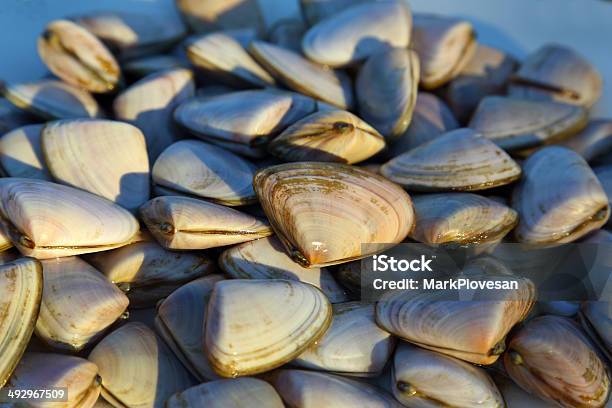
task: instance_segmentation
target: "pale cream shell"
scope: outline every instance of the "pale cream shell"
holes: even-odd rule
[[[41,147],[41,132],[44,127],[41,123],[32,125],[27,125],[16,129],[0,137],[0,165],[2,169],[8,177],[15,177],[32,178],[51,181],[52,177],[49,172],[45,163]]]

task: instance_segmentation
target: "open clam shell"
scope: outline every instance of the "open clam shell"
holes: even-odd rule
[[[82,119],[58,121],[47,124],[41,132],[41,142],[43,155],[50,173],[57,182],[79,188],[106,198],[131,211],[135,210],[149,199],[149,164],[144,137],[138,128],[122,122],[105,120]]]
[[[414,211],[410,197],[398,186],[377,175],[362,169],[345,165],[313,162],[278,165],[270,167],[257,173],[254,180],[254,185],[262,206],[272,226],[292,259],[307,267],[331,265],[345,262],[371,255],[362,251],[362,244],[375,243],[400,243],[414,227]],[[377,247],[370,250],[383,250]]]
[[[82,26],[67,20],[55,20],[48,24],[38,41],[38,51],[42,60],[53,73],[69,84],[97,93],[105,93],[114,91],[118,86],[121,75],[119,66],[114,57],[102,42]]]
[[[219,145],[237,153],[256,158],[261,158],[265,156],[265,145],[273,137],[290,125],[309,114],[315,112],[316,106],[313,99],[295,93],[272,90],[250,90],[248,91],[233,92],[215,97],[205,98],[200,97],[192,99],[180,105],[175,112],[174,117],[177,122],[199,138]]]
[[[331,303],[338,303],[347,301],[347,297],[343,289],[335,280],[328,268],[305,268],[291,259],[286,253],[282,244],[275,236],[250,241],[230,248],[220,255],[218,262],[222,270],[233,278],[238,279],[277,279],[298,280],[316,286],[327,296]]]
[[[417,196],[413,198],[416,215],[416,226],[410,237],[417,241],[429,244],[456,244],[460,245],[479,244],[498,242],[518,224],[518,214],[512,209],[491,199],[471,193],[447,193]]]
[[[146,307],[153,306],[162,298],[167,296],[184,283],[212,272],[215,267],[213,261],[203,254],[195,252],[170,252],[151,240],[131,244],[115,250],[88,255],[86,259],[107,277],[106,278],[124,290],[130,300],[130,307]]]
[[[159,194],[169,195],[186,194],[205,198],[226,205],[234,206],[254,203],[256,199],[252,184],[255,171],[255,166],[242,158],[222,148],[196,140],[182,140],[166,148],[154,163],[152,171],[152,177],[155,184],[155,191]]]
[[[44,180],[52,180],[51,176],[45,164],[41,148],[41,132],[44,126],[41,124],[33,124],[20,127],[3,135],[0,139],[0,166],[2,170],[7,176],[12,177],[34,178]]]
[[[366,58],[389,47],[406,48],[410,43],[412,24],[412,17],[407,3],[394,0],[368,2],[349,7],[319,22],[308,30],[302,39],[302,49],[305,55],[311,60],[327,66],[336,67],[345,66]]]
[[[517,66],[517,61],[500,50],[480,44],[478,44],[474,54],[467,64],[456,78],[450,83],[446,92],[446,99],[458,119],[463,122],[467,122],[475,109],[483,98],[490,95],[501,94],[505,92],[508,81]]]
[[[6,99],[18,108],[28,111],[44,119],[61,119],[91,117],[99,117],[103,116],[102,111],[93,96],[86,91],[63,82],[51,79],[46,79],[35,82],[3,84],[2,92]]]
[[[264,22],[257,0],[176,0],[176,5],[186,21],[194,32],[215,31],[222,29],[239,29],[247,27],[254,28],[259,31],[263,31]]]
[[[376,322],[385,330],[413,344],[476,364],[493,364],[505,348],[505,337],[514,325],[526,318],[536,300],[535,285],[529,279],[507,275],[507,271],[496,263],[492,265],[486,261],[475,260],[464,269],[463,275],[474,281],[514,280],[519,290],[505,291],[483,291],[475,293],[471,299],[453,300],[443,291],[432,291],[415,294],[408,291],[396,291],[385,293],[376,306]]]
[[[330,371],[342,374],[365,376],[375,376],[381,373],[393,351],[395,346],[395,337],[376,326],[374,305],[355,302],[333,305],[333,319],[332,324],[324,336],[297,358],[292,364],[310,369],[325,371]]]
[[[612,151],[612,120],[599,119],[591,121],[583,130],[574,136],[561,142],[562,145],[575,151],[579,154],[586,160],[590,162],[598,159]]]
[[[405,132],[390,143],[386,153],[386,157],[392,158],[428,142],[452,130],[459,128],[459,125],[453,114],[445,102],[433,94],[423,92],[419,92],[417,96],[416,102],[410,123]]]
[[[182,68],[160,71],[150,75],[133,84],[116,97],[112,105],[116,119],[130,123],[140,129],[145,136],[149,157],[152,163],[166,147],[178,140],[177,133],[173,125],[173,111],[181,103],[194,95],[195,91],[193,76],[190,70]]]
[[[140,210],[143,220],[153,235],[162,246],[169,249],[204,249],[221,246],[241,243],[271,235],[272,231],[267,223],[254,217],[230,208],[200,200],[177,196],[163,196],[154,199],[144,204]]]
[[[104,11],[70,18],[93,34],[105,44],[122,59],[135,58],[163,51],[171,46],[185,35],[185,27],[178,19],[168,18],[160,18],[149,14],[113,11],[113,12]]]
[[[100,395],[100,378],[98,374],[98,368],[95,364],[80,357],[49,353],[29,352],[24,355],[9,382],[9,387],[17,389],[40,390],[48,390],[54,388],[64,388],[68,400],[60,402],[37,402],[34,406],[44,408],[92,408]]]
[[[138,221],[126,210],[101,197],[70,187],[39,180],[14,178],[2,178],[0,182],[0,221],[2,230],[7,234],[19,251],[25,255],[41,259],[53,258],[107,250],[128,244],[137,233],[139,229]]]
[[[494,408],[500,408],[505,406],[504,401],[496,385],[484,370],[462,361],[431,351],[422,349],[406,343],[400,343],[395,354],[393,368],[393,394],[401,403],[408,407],[428,407],[441,406],[470,408],[476,406]]]
[[[389,142],[397,139],[407,128],[411,121],[416,102],[420,71],[418,56],[414,51],[401,48],[395,48],[374,54],[366,61],[359,71],[355,86],[360,116],[383,134]]]
[[[518,164],[507,154],[493,143],[474,131],[468,128],[451,131],[429,142],[402,154],[383,165],[380,171],[384,176],[410,190],[423,191],[442,191],[446,190],[469,191],[488,189],[511,183],[519,178],[521,174],[521,170]]]
[[[277,79],[289,88],[303,94],[323,101],[342,109],[350,109],[353,104],[353,94],[351,80],[343,71],[335,71],[310,61],[293,51],[262,41],[255,41],[250,45],[249,50],[256,60]]]
[[[603,407],[608,399],[610,391],[610,376],[605,365],[599,358],[586,337],[572,320],[556,316],[541,316],[530,321],[513,335],[508,345],[508,350],[504,356],[504,364],[507,372],[514,381],[527,391],[562,407],[573,407],[580,406]]]
[[[159,305],[155,322],[156,331],[187,369],[197,378],[202,381],[208,381],[220,378],[213,370],[202,348],[204,343],[204,330],[206,319],[206,309],[215,283],[225,279],[220,275],[213,274],[193,281],[182,286],[171,294]]]
[[[574,50],[558,44],[546,44],[528,56],[512,79],[509,91],[510,95],[528,99],[543,100],[551,100],[589,107],[593,105],[600,97],[603,85],[602,77],[595,67]]]
[[[519,213],[520,221],[515,231],[515,236],[518,241],[534,245],[544,245],[559,244],[571,242],[603,226],[609,218],[610,210],[607,196],[596,176],[584,159],[574,152],[566,148],[551,146],[539,150],[525,161],[523,168],[524,176],[513,192],[512,207]]]
[[[548,144],[563,140],[574,135],[585,127],[588,121],[588,111],[581,107],[555,102],[523,100],[498,96],[492,96],[482,99],[468,126],[492,141],[505,150],[518,150],[537,147],[543,144]]]
[[[195,66],[237,85],[243,85],[259,87],[273,86],[275,82],[274,78],[253,59],[240,42],[229,33],[221,31],[203,35],[190,39],[186,46],[187,55],[189,59]]]
[[[8,260],[0,266],[0,307],[3,312],[0,316],[0,367],[0,387],[4,386],[21,358],[33,333],[42,297],[43,285],[42,267],[38,261],[28,258],[24,258],[16,260]]]
[[[612,208],[612,165],[608,166],[604,166],[596,168],[594,170],[597,177],[608,198],[608,206]],[[608,219],[608,226],[612,226],[612,222]]]
[[[579,319],[583,327],[590,337],[601,349],[610,361],[612,361],[612,303],[604,301],[587,301],[582,304],[579,315]]]
[[[300,120],[289,127],[269,144],[268,150],[274,155],[285,161],[303,161],[336,162],[351,164],[366,160],[383,149],[385,145],[383,137],[370,125],[358,117],[349,112],[340,110],[333,110],[314,113]]]
[[[271,373],[268,380],[275,388],[287,406],[299,408],[309,408],[330,407],[341,408],[364,407],[391,408],[399,408],[404,407],[387,393],[369,384],[339,376],[311,371],[282,369]]]
[[[112,324],[122,315],[128,306],[129,302],[127,297],[98,271],[84,261],[77,257],[67,257],[58,259],[41,261],[44,279],[44,287],[41,306],[36,326],[36,335],[46,343],[55,348],[70,351],[79,351],[94,341]]]
[[[171,397],[166,404],[166,408],[194,408],[204,406],[211,408],[238,408],[245,407],[245,404],[255,407],[278,408],[283,408],[284,406],[280,397],[271,385],[264,381],[254,378],[244,377],[246,378],[227,379],[209,382],[188,389]]]
[[[162,408],[169,397],[194,385],[194,381],[179,361],[167,347],[155,334],[152,330],[139,323],[128,323],[105,337],[90,353],[88,359],[99,367],[99,374],[102,379],[101,395],[115,406],[144,407]]]
[[[276,22],[268,31],[268,41],[283,48],[289,49],[299,53],[301,50],[301,44],[302,38],[307,28],[301,19],[288,18],[286,19],[282,19]]]
[[[205,333],[205,348],[212,367],[222,377],[236,377],[264,372],[283,365],[297,356],[321,337],[331,324],[332,312],[331,305],[323,293],[312,285],[292,280],[224,280],[216,284],[207,307]]]
[[[437,15],[419,13],[414,15],[413,25],[414,29],[412,41],[412,46],[419,56],[421,71],[420,80],[422,86],[426,89],[434,89],[446,83],[458,75],[464,67],[468,64],[476,49],[475,33],[471,24],[465,20]]]

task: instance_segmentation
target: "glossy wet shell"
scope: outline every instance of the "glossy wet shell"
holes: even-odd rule
[[[519,213],[520,221],[515,231],[516,240],[535,245],[551,245],[571,242],[604,225],[608,221],[610,210],[607,196],[596,176],[588,165],[577,153],[563,147],[547,147],[533,154],[524,164],[524,176],[513,192],[512,207]]]
[[[470,129],[459,129],[447,133],[429,142],[400,155],[382,166],[381,173],[392,181],[401,185],[409,190],[424,191],[441,191],[448,190],[469,191],[486,189],[508,184],[518,179],[521,174],[521,170],[517,163],[507,154],[490,141]]]
[[[272,226],[292,259],[307,267],[338,264],[370,255],[362,252],[362,244],[373,243],[400,243],[413,228],[414,212],[410,198],[401,188],[379,176],[362,169],[338,164],[314,163],[296,163],[270,167],[257,173],[254,184],[262,206]]]
[[[285,161],[303,161],[336,162],[351,164],[366,160],[383,149],[385,145],[383,137],[370,125],[351,113],[339,110],[332,110],[314,113],[300,120],[289,127],[269,144],[268,150],[274,155]]]
[[[302,49],[305,55],[310,59],[321,64],[333,67],[341,67],[366,58],[389,47],[403,48],[408,46],[410,42],[412,23],[412,16],[406,3],[395,1],[386,1],[369,2],[345,9],[316,24],[307,31],[302,40]]]
[[[103,114],[97,102],[90,93],[77,87],[52,79],[46,79],[34,82],[8,84],[4,84],[3,89],[3,93],[7,100],[17,107],[23,109],[43,118],[47,120],[89,117],[102,117]]]
[[[41,132],[41,145],[44,158],[50,173],[57,182],[82,189],[108,199],[129,210],[133,211],[149,199],[149,163],[144,136],[137,127],[121,122],[105,120],[71,120],[48,123]]]
[[[508,350],[504,357],[504,365],[511,378],[523,388],[529,392],[564,407],[586,406],[603,407],[610,393],[610,376],[605,365],[596,354],[589,341],[572,320],[563,317],[551,316],[543,316],[532,320],[514,334],[508,345]]]
[[[305,59],[298,53],[261,41],[254,41],[248,49],[258,62],[287,87],[298,92],[323,101],[342,109],[350,109],[353,104],[353,96],[350,79],[343,71],[335,71]]]
[[[121,74],[119,66],[114,57],[106,47],[91,33],[84,28],[68,20],[55,20],[48,24],[38,41],[38,51],[42,60],[53,73],[69,84],[97,93],[104,93],[113,91],[119,83]]]
[[[598,179],[608,198],[608,206],[612,208],[612,166],[601,166],[603,167],[598,167],[594,169],[594,171]],[[612,221],[608,220],[608,225],[610,225]]]
[[[66,257],[57,259],[40,261],[43,267],[44,287],[40,311],[36,325],[36,335],[54,348],[72,352],[80,350],[99,337],[105,329],[115,322],[126,310],[129,302],[127,297],[98,271],[84,261],[77,257]]]
[[[267,223],[249,215],[230,208],[201,200],[176,196],[155,197],[140,208],[142,218],[147,227],[162,246],[171,249],[204,249],[241,243],[271,235],[272,231]]]
[[[225,273],[236,279],[279,279],[298,280],[316,286],[327,296],[331,303],[340,303],[348,300],[345,291],[335,280],[331,272],[326,268],[305,268],[291,259],[286,253],[282,244],[276,237],[272,236],[251,241],[235,246],[224,251],[220,256],[218,261],[220,266]]]
[[[24,255],[44,259],[102,251],[126,245],[137,233],[139,228],[137,220],[126,210],[101,197],[70,187],[33,179],[5,178],[0,180],[0,210],[2,229],[11,239],[14,244]]]
[[[157,158],[162,151],[178,139],[176,130],[173,125],[173,111],[181,103],[194,95],[195,87],[192,74],[190,70],[179,68],[164,71],[152,74],[133,84],[116,97],[113,103],[113,109],[117,119],[130,123],[140,129],[144,134],[151,163]]]
[[[22,126],[0,137],[0,165],[3,171],[10,177],[15,177],[32,178],[44,180],[52,180],[44,160],[40,144],[41,134],[44,125],[40,124]]]
[[[0,361],[0,387],[3,387],[20,360],[32,335],[36,321],[42,296],[43,284],[42,267],[38,261],[28,258],[23,258],[0,265],[0,316],[0,353],[2,357]]]
[[[205,334],[205,345],[210,363],[215,371],[223,377],[236,377],[264,372],[280,366],[293,359],[321,337],[331,324],[332,307],[324,294],[313,286],[301,282],[285,280],[226,280],[216,284],[207,308]]]

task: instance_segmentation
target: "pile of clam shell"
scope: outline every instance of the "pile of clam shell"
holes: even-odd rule
[[[459,17],[415,13],[401,0],[301,0],[302,19],[280,21],[267,31],[256,0],[175,0],[184,21],[119,12],[67,16],[41,27],[37,51],[52,75],[22,83],[3,82],[0,104],[0,331],[0,387],[27,388],[67,387],[68,402],[30,402],[36,407],[296,407],[605,407],[609,400],[612,347],[611,269],[601,280],[602,299],[589,302],[540,302],[533,281],[517,277],[519,291],[495,300],[448,301],[433,293],[389,292],[376,304],[360,301],[359,260],[405,241],[430,246],[478,246],[492,252],[501,241],[545,248],[576,242],[611,244],[610,203],[612,199],[612,119],[591,119],[588,111],[601,95],[602,76],[578,51],[559,44],[544,45],[522,60],[479,42],[472,23]],[[505,265],[475,250],[461,274],[490,279],[510,273]],[[521,255],[515,255],[511,266],[521,269]]]

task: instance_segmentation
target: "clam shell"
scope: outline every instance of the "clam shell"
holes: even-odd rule
[[[215,32],[193,38],[186,44],[187,56],[193,65],[236,84],[259,87],[271,86],[275,84],[274,78],[255,61],[244,48],[242,44],[229,33],[223,32]]]
[[[455,79],[450,83],[446,92],[446,98],[454,113],[461,122],[467,122],[478,105],[483,98],[490,95],[503,94],[509,79],[517,66],[517,61],[500,50],[480,44],[478,44],[473,56]]]
[[[61,402],[38,402],[27,404],[29,406],[49,408],[89,408],[94,406],[100,394],[100,379],[98,375],[98,366],[80,357],[49,353],[28,352],[23,356],[8,385],[12,388],[27,390],[48,390],[54,388],[64,388],[67,396],[67,401]]]
[[[86,259],[108,278],[107,279],[126,291],[132,307],[147,307],[154,306],[161,298],[165,297],[183,284],[213,271],[215,267],[213,262],[204,254],[193,252],[182,252],[178,253],[167,251],[155,242],[147,241],[131,244],[115,250],[89,255]]]
[[[53,258],[107,250],[128,244],[138,231],[138,221],[127,211],[107,200],[89,193],[69,187],[34,179],[4,178],[0,180],[0,221],[2,229],[10,238],[13,243],[22,254],[41,259]]]
[[[362,251],[362,244],[375,243],[400,243],[413,228],[414,212],[410,197],[399,187],[379,176],[358,168],[339,164],[321,163],[296,163],[270,167],[257,173],[254,180],[254,185],[262,206],[279,238],[283,243],[288,254],[296,261],[306,267],[317,267],[345,262],[371,255]]]
[[[227,379],[210,382],[199,385],[186,390],[171,397],[166,404],[166,408],[194,408],[204,406],[211,408],[242,408],[246,406],[273,408],[283,408],[284,406],[280,397],[271,385],[264,381],[254,378],[239,378],[235,379]]]
[[[298,280],[315,286],[321,290],[333,304],[348,301],[343,289],[335,280],[328,268],[305,268],[291,259],[285,252],[282,243],[274,236],[251,241],[229,248],[220,255],[218,262],[222,270],[231,277],[237,279],[275,279]]]
[[[329,371],[351,375],[375,376],[381,373],[393,351],[395,346],[395,338],[381,329],[376,325],[374,305],[355,302],[333,305],[333,323],[323,337],[293,361],[295,365],[314,370]]]
[[[36,325],[36,335],[52,347],[73,352],[78,351],[95,341],[102,333],[122,315],[127,308],[129,303],[128,298],[117,288],[104,278],[102,274],[84,261],[77,257],[68,257],[41,261],[43,269],[44,285],[41,307]]]
[[[268,33],[268,41],[283,48],[289,49],[299,53],[301,52],[301,44],[302,38],[307,29],[302,20],[300,19],[289,18],[285,19],[282,19],[273,24]]]
[[[423,92],[419,92],[417,96],[416,102],[410,123],[406,131],[390,144],[387,151],[387,157],[392,158],[428,142],[440,136],[449,131],[459,128],[459,125],[446,103],[433,94]]]
[[[144,137],[138,128],[122,122],[106,120],[81,119],[58,121],[47,124],[42,131],[41,136],[42,151],[50,173],[57,182],[82,189],[106,198],[131,211],[135,210],[149,199],[149,164]]]
[[[200,200],[185,197],[173,196],[167,196],[156,198],[144,204],[140,210],[143,221],[154,236],[163,247],[170,249],[203,249],[240,243],[267,236],[272,234],[272,230],[267,223],[249,215],[230,208]]]
[[[113,11],[113,12],[104,11],[75,17],[72,20],[89,31],[116,53],[122,59],[141,57],[141,56],[163,51],[171,46],[185,35],[185,27],[178,19],[168,18],[161,18],[148,14]]]
[[[17,107],[32,113],[44,119],[61,119],[91,117],[101,117],[103,114],[96,100],[86,91],[60,81],[49,79],[45,79],[36,82],[4,84],[2,92],[7,100]]]
[[[277,79],[289,88],[303,94],[323,101],[342,109],[350,109],[353,104],[353,96],[350,78],[342,71],[335,71],[310,61],[293,51],[262,41],[255,41],[250,45],[249,50],[256,60]]]
[[[511,378],[525,390],[562,407],[572,407],[581,406],[604,407],[610,392],[610,377],[605,365],[595,353],[586,337],[572,320],[556,316],[542,316],[532,320],[514,334],[510,341],[504,357],[504,365]]]
[[[139,78],[162,71],[188,67],[188,63],[176,56],[165,54],[160,54],[158,55],[152,55],[131,60],[123,64],[122,68],[124,73],[127,75]]]
[[[507,377],[502,375],[497,375],[493,377],[496,384],[504,399],[507,408],[522,408],[526,407],[533,408],[554,408],[559,406],[557,405],[543,400],[525,391]]]
[[[406,48],[410,43],[412,24],[412,16],[407,4],[400,1],[374,1],[349,7],[311,27],[305,34],[302,41],[302,51],[311,60],[327,66],[336,67],[346,66],[366,58],[389,47]]]
[[[192,30],[197,32],[210,31],[216,31],[222,29],[236,29],[250,27],[263,31],[264,22],[257,0],[176,0],[176,4],[179,10]]]
[[[274,136],[296,121],[315,111],[315,102],[310,98],[294,93],[271,90],[250,90],[230,93],[214,97],[198,98],[192,99],[180,105],[175,112],[174,116],[177,122],[196,136],[206,141],[220,145],[234,152],[256,158],[261,158],[265,156],[265,144]]]
[[[317,24],[318,22],[338,13],[350,7],[371,1],[372,0],[300,0],[301,11],[307,22],[310,26]]]
[[[72,85],[97,93],[104,93],[114,91],[119,83],[121,75],[119,66],[114,57],[102,42],[86,29],[68,20],[54,20],[48,24],[38,40],[38,51],[42,60],[52,72],[64,81]]]
[[[581,310],[579,315],[580,321],[585,330],[607,356],[609,360],[612,360],[612,303],[604,301],[588,301],[582,303]]]
[[[35,124],[21,127],[3,135],[0,139],[0,165],[5,174],[10,177],[15,177],[32,178],[44,180],[51,180],[51,176],[45,164],[41,148],[41,132],[44,126],[41,124]]]
[[[28,125],[34,122],[34,117],[18,108],[7,100],[4,96],[8,87],[5,83],[0,83],[0,94],[2,95],[0,98],[0,135],[3,135],[22,126]]]
[[[368,58],[359,71],[356,81],[355,87],[360,116],[383,134],[388,141],[396,140],[407,128],[411,121],[417,98],[419,78],[419,62],[417,54],[413,51],[401,48],[396,48],[377,53]]]
[[[94,403],[93,408],[114,408],[113,405],[106,401],[101,397],[99,397],[95,404]]]
[[[91,352],[88,359],[99,367],[99,373],[102,379],[102,396],[116,407],[127,406],[136,408],[145,407],[162,408],[169,397],[194,385],[193,379],[164,343],[156,336],[152,330],[139,323],[128,323],[105,337]]]
[[[252,184],[255,171],[255,166],[230,152],[210,144],[194,140],[183,140],[173,144],[163,151],[153,165],[152,176],[158,194],[174,195],[181,194],[187,194],[204,198],[226,205],[234,206],[254,203],[256,199]]]
[[[509,91],[510,95],[528,99],[543,100],[551,100],[590,107],[598,100],[602,92],[603,80],[596,68],[577,52],[565,46],[554,44],[546,44],[527,57],[513,78]]]
[[[493,364],[503,351],[505,337],[514,325],[526,318],[536,299],[535,286],[528,278],[508,276],[506,270],[485,260],[475,260],[464,269],[463,275],[473,280],[487,281],[492,280],[514,280],[518,286],[518,290],[507,291],[479,292],[475,298],[460,300],[449,300],[449,294],[442,291],[423,292],[416,294],[406,291],[394,291],[386,293],[376,305],[376,320],[381,328],[409,342],[421,347],[477,364]]]
[[[417,196],[413,198],[416,216],[416,227],[410,236],[414,240],[429,244],[456,244],[460,245],[481,244],[499,241],[518,224],[518,214],[513,209],[482,196],[469,193],[447,193]]]
[[[429,142],[402,154],[383,165],[380,171],[384,176],[410,190],[423,191],[442,191],[447,190],[470,191],[487,189],[511,183],[519,178],[521,174],[521,169],[507,154],[493,143],[471,129],[459,129],[447,133]]]
[[[535,245],[561,244],[571,242],[603,226],[609,218],[610,210],[607,196],[596,176],[586,162],[577,153],[565,148],[553,146],[541,149],[527,159],[523,166],[524,177],[514,190],[512,200],[512,207],[519,213],[520,221],[515,231],[517,241]]]
[[[300,354],[323,335],[331,323],[332,313],[331,305],[323,293],[311,285],[296,281],[284,280],[224,280],[216,284],[207,307],[205,333],[205,348],[212,367],[222,377],[236,377],[264,372],[283,365]]]
[[[588,111],[581,107],[555,102],[521,100],[507,97],[492,96],[482,99],[468,126],[492,141],[505,150],[517,150],[535,147],[563,140],[577,133],[587,125],[588,119]]]
[[[173,111],[181,103],[194,95],[195,87],[192,72],[187,69],[180,68],[178,69],[167,70],[152,74],[131,85],[116,98],[113,103],[114,114],[117,119],[130,123],[140,129],[145,136],[149,157],[152,163],[162,151],[177,140],[177,132],[173,125]]]
[[[596,175],[604,191],[608,198],[608,206],[612,208],[612,165],[608,166],[599,167],[594,169]],[[612,222],[608,219],[608,226],[612,226]]]
[[[461,70],[469,63],[476,49],[475,33],[471,24],[461,19],[430,14],[420,14],[414,14],[412,47],[418,53],[421,69],[421,85],[427,90],[436,88],[446,83],[460,74]]]
[[[395,354],[393,368],[393,394],[401,403],[408,407],[428,407],[441,406],[470,408],[476,406],[481,407],[498,408],[505,407],[504,401],[496,385],[484,370],[462,361],[434,352],[421,349],[406,343],[401,343]]]
[[[208,360],[202,349],[204,340],[204,327],[206,319],[206,308],[215,283],[225,279],[220,275],[210,275],[195,280],[182,286],[171,294],[159,305],[157,315],[155,319],[155,328],[157,332],[187,369],[197,378],[202,381],[208,381],[220,378],[212,369]]]
[[[394,400],[392,396],[369,384],[334,375],[311,371],[282,369],[272,373],[269,381],[275,388],[287,406],[299,408],[316,408],[323,407],[346,408],[358,407],[379,408],[402,408],[401,404]]]
[[[42,268],[38,261],[28,258],[24,258],[16,260],[8,260],[0,266],[0,308],[3,312],[0,315],[0,366],[0,387],[4,386],[23,355],[34,329],[42,296],[43,286]]]
[[[336,162],[351,164],[366,160],[383,149],[385,145],[384,138],[371,126],[350,112],[338,110],[315,112],[292,125],[270,143],[268,149],[272,154],[286,161],[303,161]]]
[[[589,123],[586,128],[574,136],[561,142],[562,145],[575,151],[579,154],[586,160],[590,162],[600,158],[612,152],[612,120],[600,119],[602,120],[594,120]]]

